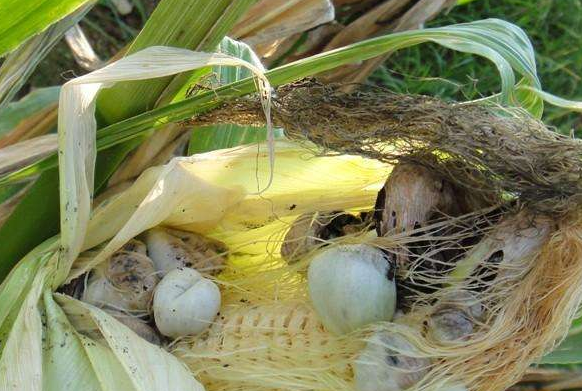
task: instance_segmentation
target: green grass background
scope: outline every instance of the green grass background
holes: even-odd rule
[[[425,26],[433,27],[465,22],[494,17],[511,21],[524,29],[532,41],[535,49],[540,77],[545,90],[565,98],[582,99],[582,0],[476,0],[454,7],[449,13],[440,15]],[[428,44],[397,52],[379,69],[372,76],[368,82],[383,85],[396,92],[434,95],[453,100],[475,99],[499,91],[500,87],[498,76],[494,67],[485,60],[445,49],[433,44]],[[544,121],[564,133],[576,132],[577,136],[582,136],[582,115],[547,106]]]

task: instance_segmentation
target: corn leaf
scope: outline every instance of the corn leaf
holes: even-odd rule
[[[21,88],[40,62],[58,42],[63,36],[65,32],[81,20],[92,7],[96,0],[91,0],[61,20],[51,26],[45,31],[40,34],[29,39],[7,57],[0,68],[0,109],[2,109],[15,95]]]
[[[41,0],[31,1],[5,0],[0,3],[0,13],[3,17],[0,20],[0,57],[15,49],[29,38],[43,31],[48,27],[89,2],[89,0]]]
[[[567,338],[552,352],[542,358],[541,363],[544,364],[582,364],[582,333],[578,333]]]
[[[236,147],[240,145],[253,144],[259,143],[267,140],[267,133],[265,127],[245,127],[237,125],[226,124],[222,125],[200,127],[193,130],[191,140],[188,147],[188,155],[207,152],[220,149]],[[274,135],[275,139],[284,139],[284,133],[282,129],[274,129]]]
[[[9,104],[0,110],[0,136],[4,135],[12,130],[22,121],[52,104],[58,102],[60,87],[56,86],[52,87],[40,88],[31,92],[18,101]]]
[[[126,53],[131,54],[152,46],[163,46],[180,47],[203,51],[211,51],[217,46],[226,33],[244,12],[253,4],[255,0],[163,0],[158,5],[142,30]],[[172,81],[172,77],[166,77],[153,80],[123,82],[107,90],[100,93],[98,104],[100,117],[107,123],[113,123],[153,108],[164,91]],[[173,96],[187,79],[182,79],[182,83],[174,83],[171,91],[166,91],[166,94]]]
[[[582,364],[582,316],[573,321],[570,330],[566,339],[560,343],[560,345],[550,353],[543,357],[540,363],[545,364],[557,364],[561,365],[572,364]]]
[[[539,116],[543,107],[542,100],[536,91],[541,88],[536,69],[534,53],[530,42],[524,32],[518,27],[508,22],[496,19],[489,19],[480,21],[444,27],[396,33],[364,41],[304,59],[265,72],[272,85],[280,85],[323,72],[345,64],[363,60],[389,52],[427,42],[434,42],[453,49],[482,56],[492,61],[499,70],[501,88],[500,99],[503,104],[522,105],[532,113]],[[191,98],[162,107],[100,130],[97,143],[98,149],[108,147],[141,134],[155,126],[157,121],[169,122],[183,120],[216,106],[221,100],[241,96],[253,92],[253,80],[245,79],[195,96]],[[55,161],[45,161],[38,166],[53,166]],[[514,70],[523,77],[521,81],[517,82]],[[14,176],[28,175],[24,170]],[[533,86],[530,90],[525,86]]]
[[[59,201],[58,182],[58,172],[55,168],[46,172],[39,178],[20,202],[11,215],[0,228],[0,271],[0,280],[4,279],[15,264],[40,242],[58,233],[59,229],[59,213],[57,205]]]
[[[524,90],[531,91],[543,98],[545,102],[552,105],[566,109],[572,111],[582,112],[582,101],[577,101],[565,99],[541,90],[528,86],[524,86]]]

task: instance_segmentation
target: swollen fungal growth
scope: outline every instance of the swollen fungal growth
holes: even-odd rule
[[[221,271],[226,260],[224,254],[227,250],[226,246],[220,242],[203,236],[198,234],[179,230],[156,227],[146,232],[145,239],[148,253],[154,262],[156,269],[164,274],[177,268],[188,267],[192,268],[204,274],[216,275]]]
[[[155,323],[162,334],[173,338],[200,333],[211,325],[217,315],[220,308],[221,299],[220,290],[215,283],[203,277],[195,270],[188,268],[173,269],[165,275],[158,285],[154,295],[153,308]]]
[[[157,345],[161,345],[161,337],[156,330],[152,327],[144,320],[132,315],[123,313],[119,311],[111,310],[105,311],[133,331],[139,336],[145,340],[153,344]]]
[[[141,253],[139,254],[147,255],[147,249],[146,244],[141,241],[136,239],[132,239],[122,246],[121,251],[134,252]]]
[[[354,366],[354,374],[357,391],[403,391],[413,386],[421,380],[430,370],[431,362],[428,358],[421,357],[415,346],[402,335],[388,330],[375,332],[368,341],[366,346],[357,359]]]
[[[285,236],[281,249],[281,256],[290,263],[294,263],[310,251],[322,244],[327,240],[346,235],[347,234],[357,232],[363,228],[364,224],[362,219],[353,215],[341,212],[317,212],[313,213],[306,213],[299,216],[293,223]]]
[[[108,261],[94,269],[83,294],[82,300],[97,306],[123,310],[130,312],[148,312],[154,289],[159,281],[152,260],[145,255],[137,252],[119,251],[112,255]]]
[[[308,281],[310,298],[320,319],[327,329],[336,334],[345,334],[374,322],[391,320],[394,314],[396,303],[396,287],[393,268],[382,251],[369,245],[361,244],[359,245],[341,245],[323,250],[312,259],[308,271]]]
[[[442,216],[458,214],[458,205],[455,199],[452,185],[436,172],[422,165],[410,163],[400,163],[394,167],[383,189],[379,194],[376,207],[381,213],[381,218],[377,226],[377,231],[380,236],[419,228],[425,225],[431,218],[440,213]]]
[[[469,103],[459,104],[423,96],[397,95],[383,89],[369,88],[345,94],[341,85],[325,85],[312,80],[304,80],[278,89],[272,110],[274,123],[284,128],[287,137],[321,147],[318,153],[359,155],[397,166],[386,188],[387,193],[399,182],[399,176],[413,178],[402,181],[402,207],[388,207],[379,226],[381,237],[375,242],[398,257],[398,285],[411,281],[413,296],[409,310],[398,323],[419,318],[424,330],[409,340],[420,350],[407,355],[415,359],[431,359],[430,374],[407,389],[433,391],[436,383],[473,391],[503,391],[515,384],[529,367],[556,345],[567,332],[582,299],[582,218],[579,210],[582,200],[582,141],[556,133],[534,118],[509,109],[499,116],[500,108]],[[252,97],[233,101],[193,119],[191,124],[230,123],[261,125],[264,121],[259,99]],[[404,389],[408,382],[396,384],[385,358],[390,355],[380,350],[380,354],[358,362],[355,369],[360,390]],[[253,377],[255,368],[250,365],[233,375],[230,371],[214,372],[213,389],[241,390],[245,378]],[[445,299],[442,290],[466,290],[476,297],[484,314],[480,319],[471,307],[460,307]],[[474,211],[479,221],[467,230],[458,224]],[[397,212],[417,200],[427,201],[412,208],[414,216]],[[399,199],[385,193],[378,201],[386,205]],[[245,292],[251,297],[265,291],[249,286]],[[425,184],[415,190],[421,197],[413,198],[408,190],[415,189],[415,181]],[[276,367],[276,374],[295,366],[285,360],[289,367]],[[472,200],[485,200],[486,211]],[[266,389],[288,389],[285,383]],[[295,389],[319,389],[298,384]],[[400,324],[387,324],[384,328],[393,329]],[[267,371],[261,379],[270,378]],[[247,362],[253,362],[250,353]]]
[[[530,259],[539,251],[547,240],[555,225],[549,217],[542,215],[535,215],[527,210],[523,210],[517,214],[506,216],[491,232],[469,251],[465,257],[458,262],[451,274],[452,279],[457,281],[472,277],[475,281],[474,285],[481,287],[496,285],[490,281],[510,280],[527,273]]]
[[[466,290],[456,290],[443,297],[435,307],[427,322],[428,334],[429,338],[441,344],[454,341],[462,341],[469,338],[476,331],[478,324],[483,318],[483,306],[475,296]]]

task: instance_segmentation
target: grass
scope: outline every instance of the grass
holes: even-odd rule
[[[444,14],[427,24],[427,28],[465,22],[492,17],[504,19],[516,24],[523,28],[533,41],[541,80],[545,90],[563,97],[582,99],[582,14],[582,0],[476,0],[467,4],[455,7],[448,14]],[[433,45],[423,45],[401,51],[390,57],[383,67],[377,70],[370,79],[371,83],[384,85],[397,92],[402,92],[434,95],[453,100],[471,99],[499,91],[499,81],[496,70],[488,61]],[[569,113],[565,110],[547,106],[544,120],[564,133],[570,133],[573,129],[578,136],[582,136],[582,117],[578,114]]]

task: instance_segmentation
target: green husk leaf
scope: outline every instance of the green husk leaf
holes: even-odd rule
[[[101,343],[93,340],[81,334],[77,335],[82,344],[86,354],[91,362],[97,377],[101,385],[103,391],[135,391],[135,387],[132,385],[131,380],[123,369],[121,364],[113,352]]]
[[[124,372],[130,380],[136,391],[152,391],[181,390],[204,391],[203,386],[195,380],[193,376],[183,364],[179,362],[177,358],[156,346],[149,343],[106,313],[95,307],[64,295],[55,295],[56,300],[63,308],[65,313],[83,317],[85,322],[93,323],[95,327],[103,336],[108,346],[114,354]]]
[[[79,339],[75,330],[68,320],[65,314],[52,298],[52,292],[48,290],[43,293],[43,301],[46,319],[46,332],[43,342],[44,346],[43,353],[43,391],[60,391],[64,389],[94,391],[102,391],[89,359],[85,353],[82,343]]]
[[[48,268],[44,267],[35,275],[31,289],[27,292],[26,297],[18,314],[10,329],[7,340],[2,343],[4,347],[0,359],[0,390],[30,390],[38,391],[42,389],[42,324],[41,315],[38,308],[38,302],[47,282]],[[50,255],[46,255],[43,260],[47,260]]]

